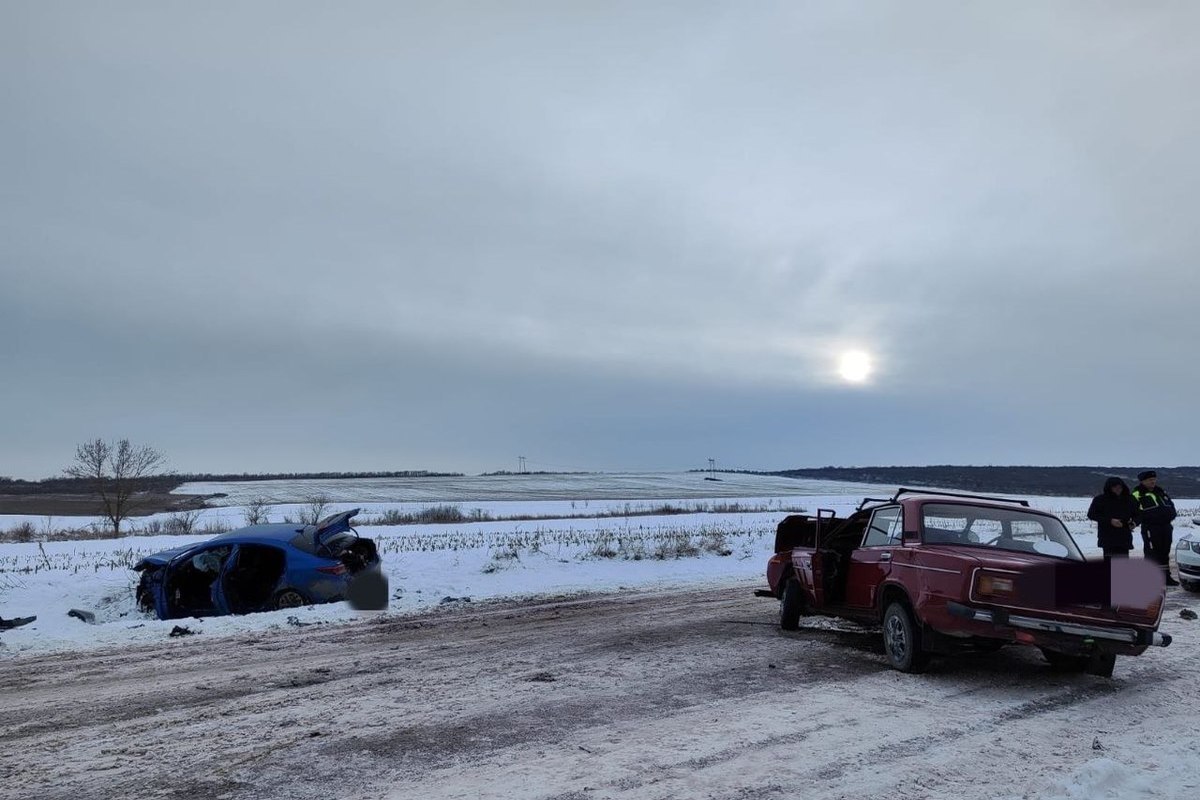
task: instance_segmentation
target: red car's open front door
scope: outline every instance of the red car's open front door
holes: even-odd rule
[[[811,606],[815,608],[823,608],[826,602],[825,576],[828,567],[824,563],[825,554],[821,553],[822,539],[830,530],[837,512],[827,509],[818,509],[816,523],[815,547],[813,551],[798,550],[793,553],[794,565],[796,571],[809,593]]]

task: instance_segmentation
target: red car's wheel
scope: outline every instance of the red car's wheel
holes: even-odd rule
[[[1082,672],[1087,668],[1088,660],[1087,656],[1072,655],[1041,648],[1042,654],[1053,670],[1061,672]]]
[[[1112,653],[1094,653],[1088,660],[1085,670],[1087,674],[1103,677],[1111,678],[1114,671],[1116,655]]]
[[[885,652],[892,667],[902,672],[915,673],[923,671],[928,664],[929,656],[922,648],[919,629],[916,622],[907,606],[899,602],[893,602],[888,607],[883,618],[883,631]]]
[[[780,629],[791,631],[799,629],[799,619],[803,612],[804,601],[803,590],[799,582],[793,578],[789,578],[785,583],[780,602]]]

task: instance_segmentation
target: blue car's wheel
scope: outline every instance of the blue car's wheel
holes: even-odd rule
[[[273,609],[278,610],[287,609],[300,607],[308,604],[307,600],[297,591],[293,589],[285,589],[276,594],[273,601]]]

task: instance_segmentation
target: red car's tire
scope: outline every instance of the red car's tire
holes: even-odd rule
[[[803,614],[804,602],[803,588],[797,580],[789,577],[785,582],[780,601],[780,626],[781,630],[793,631],[799,629],[799,618]]]
[[[920,629],[909,608],[903,603],[893,601],[886,610],[883,619],[883,632],[885,653],[890,665],[901,672],[916,673],[924,671],[929,662],[929,654],[922,649]]]
[[[1102,677],[1111,678],[1114,672],[1116,655],[1112,653],[1094,653],[1087,661],[1085,672],[1088,674]]]
[[[1053,670],[1060,672],[1083,672],[1088,666],[1088,657],[1068,654],[1042,648],[1042,654]]]

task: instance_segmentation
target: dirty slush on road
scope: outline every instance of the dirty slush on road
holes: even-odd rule
[[[0,775],[7,798],[159,797],[163,798],[498,797],[578,798],[785,797],[803,785],[805,797],[970,797],[1033,791],[1092,757],[1091,742],[1148,731],[1190,730],[1196,685],[1200,667],[1190,635],[1178,647],[1123,662],[1114,680],[1052,673],[1036,655],[1013,650],[946,661],[919,678],[891,671],[883,658],[878,632],[825,620],[808,620],[798,632],[778,632],[773,603],[752,597],[750,583],[707,588],[449,607],[418,617],[375,616],[350,625],[321,625],[222,638],[190,637],[165,645],[0,661]],[[1192,631],[1179,611],[1200,606],[1195,598],[1172,594],[1163,629]]]

